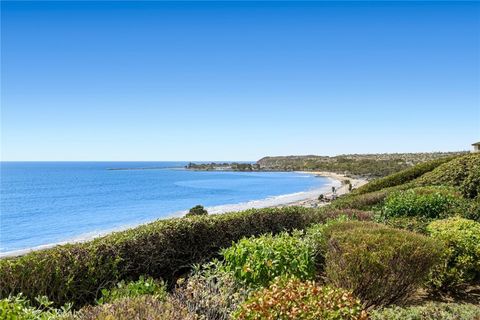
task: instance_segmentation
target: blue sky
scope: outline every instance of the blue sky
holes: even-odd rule
[[[466,150],[471,143],[480,139],[480,66],[479,62],[480,6],[478,2],[242,2],[16,2],[2,1],[2,70],[1,148],[3,160],[255,160],[266,155],[367,153]]]

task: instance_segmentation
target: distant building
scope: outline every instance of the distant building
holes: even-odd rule
[[[477,142],[472,144],[473,148],[472,152],[475,153],[480,152],[480,142]]]

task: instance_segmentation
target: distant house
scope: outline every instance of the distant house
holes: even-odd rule
[[[480,152],[480,142],[477,142],[472,144],[473,148],[472,152],[475,153]]]

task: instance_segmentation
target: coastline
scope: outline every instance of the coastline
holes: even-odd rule
[[[238,203],[228,204],[206,207],[209,214],[221,214],[229,212],[240,211],[251,209],[256,209],[276,207],[298,206],[313,207],[321,206],[327,204],[318,202],[318,197],[320,194],[331,195],[331,186],[337,188],[337,195],[348,193],[348,186],[342,185],[341,181],[348,178],[357,187],[362,184],[366,183],[366,180],[349,178],[343,175],[325,172],[296,171],[299,173],[313,175],[316,177],[322,177],[326,178],[330,181],[321,187],[309,190],[288,194],[273,196],[262,199]],[[29,248],[10,251],[0,253],[0,259],[24,255],[34,251],[38,251],[48,249],[60,245],[86,242],[115,232],[119,232],[153,222],[159,220],[183,217],[189,210],[184,210],[175,212],[155,220],[133,224],[107,230],[98,231],[94,231],[62,241]]]

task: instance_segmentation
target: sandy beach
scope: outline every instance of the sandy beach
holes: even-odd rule
[[[343,184],[342,181],[349,180],[351,184],[353,189],[358,188],[368,183],[367,179],[355,177],[355,178],[345,175],[331,172],[317,171],[299,171],[299,173],[312,174],[316,176],[329,178],[335,181],[337,181],[335,194],[338,196],[349,193],[349,188],[347,184]],[[330,202],[320,202],[317,197],[322,194],[327,198],[331,198],[333,194],[330,188],[327,192],[314,194],[310,194],[310,196],[300,200],[285,204],[278,205],[277,207],[293,206],[316,207],[325,206]]]

